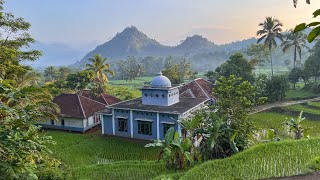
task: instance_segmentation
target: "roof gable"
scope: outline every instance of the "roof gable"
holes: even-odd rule
[[[78,94],[80,94],[80,95],[94,100],[107,105],[110,105],[120,102],[121,100],[113,96],[109,95],[105,93],[103,93],[99,96],[95,96],[89,91],[91,90],[84,90]]]
[[[77,94],[62,94],[58,96],[56,96],[53,100],[54,104],[55,103],[59,106],[60,110],[60,114],[58,114],[58,116],[72,118],[83,118],[81,119],[87,118],[97,112],[105,109],[106,108],[106,104],[97,101]]]
[[[179,88],[180,92],[180,94],[182,97],[203,98],[208,99],[213,98],[212,92],[213,86],[213,84],[212,83],[201,78],[198,78],[183,86]]]

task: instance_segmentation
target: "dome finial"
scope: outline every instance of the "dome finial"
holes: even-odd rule
[[[163,76],[161,70],[158,74],[158,76],[154,77],[151,82],[151,84],[150,82],[151,87],[156,88],[166,88],[171,87],[171,83],[169,79],[165,76]]]

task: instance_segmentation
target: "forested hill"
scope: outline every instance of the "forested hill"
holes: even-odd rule
[[[100,54],[103,56],[113,60],[113,61],[127,58],[128,56],[143,57],[147,56],[162,57],[170,56],[179,57],[185,57],[192,61],[195,57],[199,61],[206,61],[206,63],[211,63],[209,62],[214,61],[219,64],[229,56],[232,52],[236,51],[240,51],[246,48],[247,46],[256,42],[257,41],[253,38],[224,45],[218,45],[199,35],[188,37],[184,40],[179,45],[175,46],[166,46],[161,44],[155,40],[148,37],[147,35],[140,31],[136,27],[132,26],[124,29],[121,33],[117,33],[116,36],[109,41],[96,47],[95,49],[87,54],[79,61],[74,64],[76,66],[81,66],[86,63],[87,63],[89,58],[96,54]]]

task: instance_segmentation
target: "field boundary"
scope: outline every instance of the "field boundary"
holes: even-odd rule
[[[289,101],[283,101],[272,103],[267,104],[254,107],[252,113],[251,111],[250,115],[265,111],[276,107],[283,107],[293,105],[306,103],[310,101],[320,101],[320,97],[316,97],[318,98],[304,99],[306,100]]]

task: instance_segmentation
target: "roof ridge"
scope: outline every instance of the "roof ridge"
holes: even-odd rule
[[[199,85],[197,81],[195,79],[196,84],[199,86],[202,91],[206,96],[209,100],[210,99],[209,95],[205,92],[203,88]]]
[[[109,104],[105,98],[104,95],[104,93],[101,93],[101,97],[103,98],[107,105],[109,105]]]
[[[82,113],[84,117],[85,119],[86,117],[82,104],[82,103],[80,99],[80,97],[78,93],[76,93],[76,94],[78,98],[81,109]]]
[[[213,85],[213,83],[208,80],[202,78],[198,78],[194,80],[203,80]]]
[[[78,95],[89,100],[93,101],[97,103],[99,103],[103,105],[107,105],[105,104],[90,98],[80,95]]]

